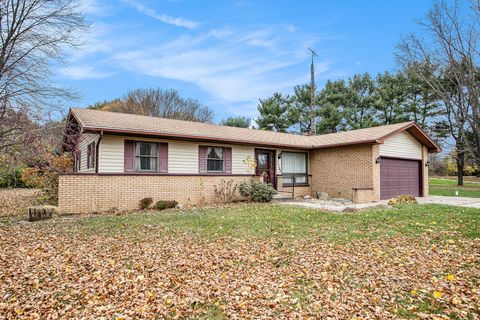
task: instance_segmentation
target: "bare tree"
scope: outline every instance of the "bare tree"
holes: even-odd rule
[[[435,76],[423,76],[429,74],[419,69],[418,76],[430,86],[443,102],[452,128],[452,134],[458,134],[458,140],[473,157],[476,164],[480,169],[480,71],[478,65],[479,60],[480,8],[477,1],[467,2],[455,0],[451,5],[443,1],[437,1],[424,19],[418,22],[425,32],[424,37],[411,34],[403,38],[398,46],[399,50],[397,57],[401,64],[406,65],[416,62],[422,62],[417,66],[434,66],[437,71]]]
[[[72,98],[72,94],[69,90],[56,86],[49,78],[51,74],[51,68],[54,63],[63,64],[64,49],[75,47],[81,44],[78,37],[81,31],[86,30],[87,26],[75,0],[0,0],[0,152],[5,152],[17,144],[24,144],[32,139],[34,135],[40,132],[38,127],[34,130],[29,130],[33,120],[37,120],[35,116],[48,114],[50,110],[59,99]]]
[[[102,110],[116,112],[144,115],[190,121],[203,122],[212,122],[213,118],[213,113],[211,109],[205,106],[201,105],[199,101],[194,99],[185,99],[175,90],[171,89],[149,88],[151,89],[139,89],[131,91],[123,98],[114,100],[102,107]]]

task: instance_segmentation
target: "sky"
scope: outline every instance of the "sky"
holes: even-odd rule
[[[315,60],[315,79],[320,89],[327,80],[346,79],[356,73],[368,72],[372,74],[397,69],[394,57],[395,47],[401,36],[418,30],[415,20],[423,16],[431,6],[431,0],[382,1],[378,0],[348,1],[248,1],[124,0],[81,0],[81,9],[91,25],[89,32],[81,36],[84,44],[81,48],[69,51],[66,63],[55,70],[53,81],[77,91],[79,99],[64,107],[66,111],[71,107],[85,107],[96,102],[117,98],[134,89],[155,87],[177,89],[183,97],[196,99],[213,110],[217,121],[229,116],[257,117],[258,100],[271,96],[274,92],[293,93],[293,86],[309,82],[311,57],[307,48],[314,48],[319,55]]]

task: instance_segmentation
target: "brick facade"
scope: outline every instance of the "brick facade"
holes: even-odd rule
[[[351,199],[358,202],[366,202],[379,200],[380,180],[380,171],[379,164],[375,164],[375,160],[378,155],[378,145],[361,145],[355,146],[312,150],[310,157],[311,181],[311,190],[313,194],[319,191],[328,193],[332,197],[338,197]]]
[[[152,197],[155,202],[159,200],[175,200],[183,204],[194,204],[198,205],[216,202],[214,190],[214,185],[218,185],[223,181],[233,180],[236,184],[256,178],[249,176],[232,176],[170,175],[109,175],[87,174],[79,174],[75,175],[63,175],[59,177],[59,185],[58,206],[61,213],[101,212],[116,208],[123,210],[137,209],[140,198]]]
[[[425,197],[429,196],[429,182],[428,177],[429,179],[428,173],[428,169],[427,164],[429,156],[428,149],[424,146],[422,146],[423,155],[422,156],[422,173],[423,171],[422,178],[423,178],[422,185],[423,193],[421,194]]]

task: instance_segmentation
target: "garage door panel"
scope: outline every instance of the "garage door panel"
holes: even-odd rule
[[[420,189],[420,168],[421,170],[420,161],[416,160],[410,160],[387,158],[382,157],[380,163],[380,175],[381,199],[388,199],[403,194],[409,194],[415,196],[421,196]]]

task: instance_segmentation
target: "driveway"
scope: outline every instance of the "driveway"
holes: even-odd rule
[[[428,197],[418,197],[417,199],[418,203],[423,204],[436,204],[451,205],[464,207],[475,208],[480,208],[480,198],[457,197],[441,196],[430,196]]]
[[[279,204],[288,205],[300,206],[315,209],[320,209],[330,211],[342,211],[346,209],[363,209],[381,206],[388,206],[388,200],[383,200],[376,202],[363,203],[359,204],[351,203],[341,203],[333,201],[323,201],[315,199],[309,199],[307,200],[286,200],[278,201]],[[416,198],[419,204],[435,204],[459,206],[463,207],[476,208],[480,209],[480,198],[457,197],[437,196],[431,196],[427,197],[418,197]]]

